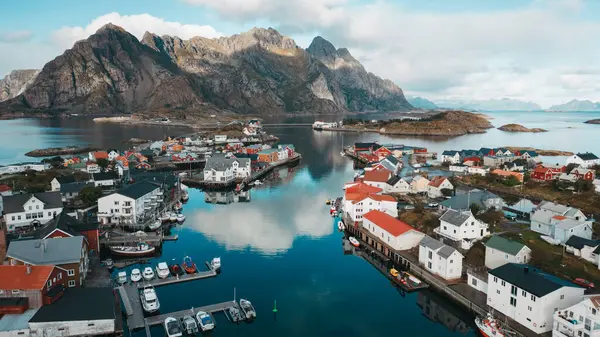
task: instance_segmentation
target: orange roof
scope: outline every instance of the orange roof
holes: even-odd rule
[[[373,194],[369,195],[370,198],[377,201],[387,201],[396,202],[396,199],[393,197],[389,195],[382,195]]]
[[[556,215],[551,218],[553,218],[557,220],[564,220],[567,218],[564,216],[560,215]]]
[[[381,188],[376,187],[360,182],[356,184],[346,188],[346,193],[379,193],[383,191]]]
[[[523,176],[523,174],[521,173],[510,171],[496,169],[492,171],[492,174],[494,174],[505,177],[512,176],[514,176],[520,180],[522,180]]]
[[[540,173],[545,173],[549,170],[551,169],[543,166],[537,166],[533,171],[533,172]]]
[[[369,171],[365,172],[364,179],[362,180],[367,181],[382,182],[386,182],[389,180],[391,173],[389,170],[371,170],[373,171]]]
[[[446,177],[442,176],[435,176],[437,177],[433,177],[433,178],[429,183],[430,186],[439,187],[446,179]]]
[[[94,157],[97,159],[108,159],[108,153],[105,151],[96,151],[98,152],[94,152]]]
[[[396,237],[407,232],[411,230],[416,230],[411,226],[383,212],[377,210],[373,210],[363,215],[363,218],[368,220],[372,222],[376,225],[392,235]]]
[[[0,192],[4,192],[11,191],[12,189],[12,187],[8,185],[4,184],[1,184],[0,187]]]
[[[31,272],[27,275],[27,267],[24,265],[0,265],[0,285],[0,289],[5,290],[17,289],[26,290],[38,290],[44,287],[54,268],[54,266],[50,265],[30,266]]]
[[[346,197],[345,195],[346,200],[352,200],[353,205],[354,204],[363,200],[369,198],[376,201],[387,201],[396,202],[396,199],[391,196],[387,195],[368,194],[366,193],[346,193]]]
[[[364,193],[352,193],[346,192],[345,195],[345,199],[349,201],[354,201],[352,202],[359,200],[357,201],[364,199],[364,197],[367,195]]]

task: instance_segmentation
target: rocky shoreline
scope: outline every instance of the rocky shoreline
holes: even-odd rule
[[[68,155],[79,154],[93,151],[97,151],[99,149],[92,147],[88,146],[84,147],[70,146],[65,147],[57,147],[41,149],[37,149],[26,153],[25,155],[29,157],[46,157],[55,156]]]
[[[540,128],[528,128],[521,125],[512,123],[513,124],[507,124],[500,127],[497,129],[499,130],[507,132],[529,132],[534,133],[543,132],[547,132],[548,130]]]
[[[522,147],[506,146],[503,148],[505,148],[512,152],[519,150],[535,151],[538,155],[543,156],[570,156],[574,154],[573,152],[568,151],[556,150],[538,149],[530,147]]]
[[[586,121],[583,123],[588,124],[600,124],[600,119],[594,119]]]

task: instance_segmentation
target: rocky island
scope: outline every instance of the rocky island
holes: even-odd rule
[[[70,146],[65,147],[57,147],[41,149],[37,149],[26,153],[25,155],[31,157],[46,157],[53,156],[70,155],[84,153],[98,150],[97,148],[89,147],[91,146],[84,147]]]
[[[500,127],[498,129],[502,131],[511,132],[530,132],[534,133],[541,132],[545,132],[549,131],[541,128],[528,128],[521,125],[512,123],[513,124],[507,124]]]
[[[600,119],[594,119],[586,121],[583,123],[588,124],[600,124]]]
[[[505,148],[514,153],[514,152],[519,151],[535,151],[538,155],[543,156],[570,156],[574,154],[573,152],[568,151],[556,150],[538,149],[530,147],[522,147],[507,146],[503,147]]]

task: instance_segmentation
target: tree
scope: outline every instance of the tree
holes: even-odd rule
[[[420,214],[424,212],[424,204],[419,202],[418,202],[414,204],[414,209],[415,213],[419,213]]]
[[[593,181],[580,179],[581,180],[577,180],[574,184],[575,189],[579,192],[585,191],[589,191],[594,189],[594,186],[592,182]]]
[[[492,232],[496,225],[500,224],[501,222],[504,218],[504,213],[501,211],[494,209],[496,208],[492,208],[476,216],[476,218],[490,225],[490,230],[491,228]]]
[[[523,178],[523,180],[525,183],[529,181],[530,179],[530,172],[525,172]]]
[[[573,163],[571,163],[566,166],[566,173],[568,174],[575,168],[579,166],[580,165]]]
[[[472,214],[476,215],[477,214],[481,211],[481,206],[479,204],[475,203],[471,203],[469,207],[469,210],[470,208]]]
[[[97,203],[97,201],[102,195],[102,189],[99,187],[84,187],[80,192],[78,196],[79,198],[85,206],[91,206]]]
[[[108,159],[104,158],[98,158],[96,162],[98,165],[102,170],[103,172],[108,167],[109,163]]]
[[[510,187],[519,185],[520,183],[520,182],[515,176],[511,175],[512,176],[509,176],[505,179],[504,179],[502,183],[507,186],[511,186]]]
[[[448,196],[452,196],[454,191],[452,190],[454,189],[443,188],[445,189],[441,189],[441,191],[442,195],[447,197]]]

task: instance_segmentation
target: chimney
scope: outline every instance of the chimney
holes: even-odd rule
[[[31,274],[31,265],[27,264],[25,264],[26,268],[26,274]]]
[[[529,271],[529,268],[530,267],[526,266],[524,268],[524,272],[526,275]]]

